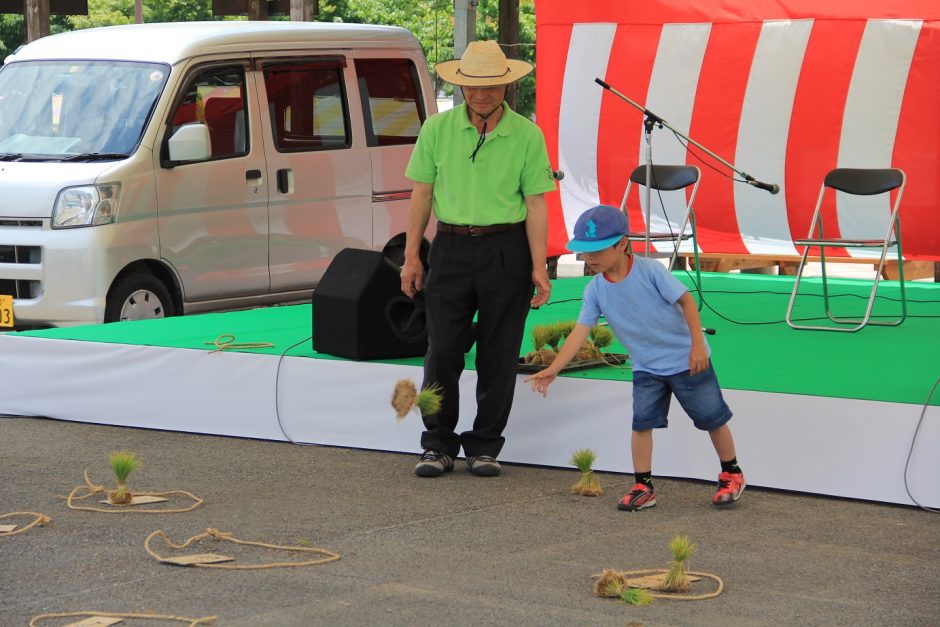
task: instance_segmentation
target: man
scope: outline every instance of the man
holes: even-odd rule
[[[404,263],[401,273],[402,291],[411,298],[424,289],[429,343],[424,370],[424,386],[439,385],[444,396],[439,413],[423,416],[426,429],[421,436],[422,454],[414,470],[419,477],[437,477],[453,469],[453,461],[463,446],[469,470],[476,476],[492,477],[502,472],[496,459],[505,441],[502,435],[511,409],[520,347],[529,306],[538,307],[548,300],[551,288],[546,267],[547,211],[544,193],[556,189],[542,133],[535,124],[511,110],[504,100],[507,87],[533,70],[528,62],[507,59],[495,41],[471,42],[462,58],[436,64],[437,75],[463,90],[465,104],[429,118],[422,128],[405,175],[416,182],[412,193]],[[472,429],[457,435],[460,376],[464,368],[466,348],[476,339],[477,410]],[[429,253],[427,277],[418,250],[433,208],[439,225]],[[475,338],[470,338],[473,318],[477,316]]]

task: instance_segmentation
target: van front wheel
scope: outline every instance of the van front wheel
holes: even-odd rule
[[[173,315],[173,306],[171,297],[167,288],[159,279],[148,273],[135,272],[121,277],[112,287],[107,299],[105,314],[105,322],[152,319],[168,317]]]

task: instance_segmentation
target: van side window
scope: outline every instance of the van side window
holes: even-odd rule
[[[182,100],[178,104],[171,117],[170,134],[184,124],[199,123],[208,126],[210,140],[210,160],[245,155],[248,151],[246,111],[246,98],[245,75],[242,68],[220,68],[216,67],[199,72],[189,83]]]
[[[314,60],[265,64],[263,72],[269,112],[273,130],[275,146],[279,152],[303,151],[344,148],[350,147],[349,117],[343,78],[344,59],[325,58]]]
[[[383,146],[415,143],[421,125],[426,118],[417,70],[414,63],[407,59],[356,59],[355,64],[365,121],[368,146]]]

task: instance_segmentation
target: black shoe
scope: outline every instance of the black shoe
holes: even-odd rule
[[[453,459],[448,455],[432,450],[425,450],[415,467],[414,471],[417,476],[422,477],[438,477],[453,470]]]
[[[494,457],[488,456],[467,456],[467,464],[471,473],[477,476],[486,477],[498,476],[501,472],[501,467]]]

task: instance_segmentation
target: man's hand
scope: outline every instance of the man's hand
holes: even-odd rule
[[[414,298],[423,288],[424,276],[424,269],[423,265],[419,259],[415,260],[406,260],[401,269],[400,275],[401,281],[401,291],[410,298]]]
[[[530,307],[538,307],[546,303],[550,296],[551,288],[546,263],[547,257],[546,253],[548,233],[548,207],[543,193],[524,197],[527,210],[525,227],[531,255],[533,270],[531,276],[536,292],[530,302]]]
[[[424,280],[424,267],[420,257],[420,245],[432,211],[433,184],[429,183],[415,182],[412,192],[409,210],[409,219],[406,234],[406,242],[404,262],[400,272],[401,286],[401,291],[410,298],[414,298],[423,288]]]
[[[530,302],[530,307],[538,307],[546,303],[550,297],[551,289],[551,284],[548,275],[547,269],[544,265],[540,265],[532,271],[532,280],[535,286],[536,293],[532,298]]]

